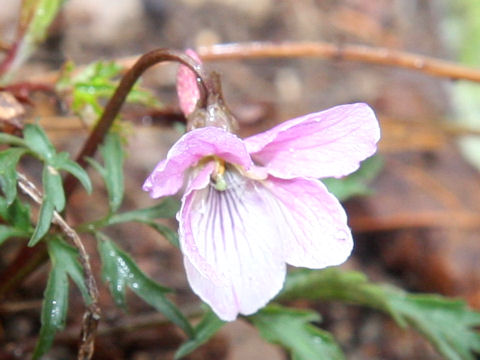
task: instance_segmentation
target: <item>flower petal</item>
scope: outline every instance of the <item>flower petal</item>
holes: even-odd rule
[[[283,236],[284,258],[289,265],[318,269],[343,263],[350,256],[353,246],[353,242],[351,232],[347,224],[347,218],[344,210],[338,201],[326,188],[320,181],[300,178],[292,180],[276,179],[271,177],[265,184],[274,197],[278,204],[276,210],[270,216],[275,217],[278,230]]]
[[[169,151],[166,159],[160,162],[146,180],[143,186],[143,190],[149,192],[151,197],[155,198],[175,194],[183,186],[185,172],[191,167],[197,164],[201,158],[215,155],[230,163],[239,165],[247,170],[253,165],[250,157],[241,139],[235,135],[215,127],[205,127],[190,131],[183,135],[173,146]]]
[[[197,103],[200,98],[200,92],[198,86],[196,75],[185,65],[180,65],[177,74],[177,83],[176,81],[177,92],[179,99],[180,107],[182,111],[186,116],[193,112]],[[187,49],[185,52],[188,56],[192,57],[200,65],[201,61],[197,53],[191,49]]]
[[[272,203],[267,197],[271,195],[259,182],[245,178],[232,169],[227,169],[224,176],[227,183],[227,190],[219,191],[211,185],[199,190],[187,191],[178,218],[180,225],[180,244],[185,257],[184,261],[189,282],[192,288],[205,302],[209,304],[221,319],[228,321],[234,320],[239,313],[247,315],[254,313],[278,293],[283,285],[286,269],[283,254],[282,242],[276,231],[276,219],[268,216]]]
[[[358,169],[360,162],[373,154],[376,150],[376,144],[381,136],[378,122],[373,111],[367,104],[360,103],[345,105],[340,105],[327,110],[287,121],[265,132],[250,137],[244,140],[249,152],[257,163],[268,168],[271,175],[283,178],[306,177],[318,178],[327,177],[340,177],[348,174]]]

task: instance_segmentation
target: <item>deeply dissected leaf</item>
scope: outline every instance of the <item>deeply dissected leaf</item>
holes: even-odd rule
[[[73,73],[75,66],[72,62],[65,64],[63,75],[56,84],[58,90],[71,92],[73,96],[72,107],[73,111],[81,116],[85,117],[88,109],[93,109],[95,116],[99,116],[103,110],[100,101],[102,99],[110,98],[116,89],[118,82],[116,79],[121,74],[124,69],[122,66],[114,62],[106,62],[101,61],[90,64],[80,71]],[[130,103],[136,103],[148,106],[162,106],[151,92],[141,89],[135,85],[128,95],[126,101]]]
[[[174,217],[176,213],[180,208],[180,204],[178,200],[172,197],[164,199],[161,203],[152,207],[111,215],[103,225],[106,226],[126,222],[141,222],[151,227],[161,234],[174,246],[179,247],[178,233],[166,226],[155,221],[155,219],[164,218],[169,218]]]
[[[276,305],[270,305],[260,310],[256,315],[248,317],[267,341],[278,344],[288,349],[291,353],[294,360],[305,360],[318,359],[333,360],[345,358],[341,350],[330,333],[326,332],[311,324],[311,322],[320,320],[320,316],[316,313],[312,311],[287,308]]]
[[[109,220],[109,224],[113,224],[125,222],[136,221],[140,222],[162,218],[173,218],[180,208],[180,202],[176,199],[172,197],[168,197],[163,199],[160,203],[154,206],[147,208],[134,210],[132,211],[112,215]]]
[[[78,252],[75,248],[68,244],[60,237],[56,237],[48,240],[48,249],[50,257],[55,260],[55,264],[70,276],[82,294],[84,301],[88,304],[91,300],[88,294],[84,279],[84,276],[82,268],[78,259]]]
[[[53,217],[55,207],[53,203],[49,199],[45,197],[40,210],[38,219],[37,224],[34,231],[32,236],[27,246],[32,246],[36,245],[47,232],[50,228]]]
[[[0,144],[7,144],[21,147],[25,147],[26,146],[25,142],[22,138],[8,134],[4,133],[0,133]]]
[[[353,196],[363,195],[367,195],[371,193],[368,183],[374,179],[378,174],[383,166],[383,161],[379,155],[375,155],[363,161],[360,168],[355,172],[347,176],[340,179],[334,178],[330,178],[322,179],[322,182],[327,186],[328,190],[336,196],[340,200],[345,200]]]
[[[42,325],[32,359],[39,359],[49,350],[53,342],[56,332],[64,327],[68,305],[68,295],[69,287],[67,275],[62,269],[52,264],[53,266],[50,272],[48,279],[43,302],[41,317],[41,321]]]
[[[16,228],[16,227],[5,225],[0,224],[0,245],[8,239],[14,237],[26,237],[30,236],[30,232]]]
[[[212,310],[208,309],[204,315],[202,319],[194,329],[195,336],[188,340],[180,346],[175,354],[175,359],[180,359],[194,351],[194,350],[208,341],[225,323],[224,321],[220,320]]]
[[[21,156],[25,154],[27,150],[23,148],[11,148],[0,152],[0,185],[5,196],[8,204],[12,203],[16,197],[17,193],[17,181],[16,168],[17,164],[21,157]]]
[[[3,197],[0,196],[0,217],[8,223],[19,229],[28,231],[32,230],[30,219],[30,209],[28,204],[23,204],[17,197],[12,204],[8,204],[7,200]]]
[[[106,136],[104,144],[100,147],[100,151],[104,160],[104,166],[105,170],[103,174],[109,198],[110,209],[112,213],[117,211],[121,204],[123,199],[124,191],[123,164],[124,156],[121,140],[119,135],[115,133],[110,133]]]
[[[371,307],[387,313],[402,327],[410,326],[417,330],[433,343],[439,352],[448,359],[471,360],[475,359],[474,353],[480,353],[480,333],[477,329],[480,325],[480,313],[469,309],[463,301],[449,299],[441,296],[424,294],[420,295],[409,294],[395,288],[379,285],[369,282],[365,275],[355,272],[342,272],[334,268],[318,271],[302,270],[294,272],[288,276],[284,290],[279,297],[285,300],[299,298],[333,300],[339,300],[354,304]]]
[[[65,205],[66,201],[61,177],[57,170],[53,166],[46,164],[43,169],[42,178],[43,185],[44,189],[44,198],[53,203],[57,211],[62,211]]]
[[[104,278],[109,284],[110,290],[118,306],[125,306],[125,291],[127,286],[137,295],[166,316],[170,320],[181,328],[190,337],[194,337],[194,332],[190,324],[177,307],[165,296],[170,290],[158,284],[141,271],[131,257],[120,249],[109,239],[101,233],[97,233],[99,251],[102,259],[102,273]]]
[[[343,272],[335,268],[328,268],[320,271],[313,271],[304,269],[300,269],[289,273],[283,291],[279,294],[279,299],[284,300],[296,299],[300,297],[304,299],[340,300],[349,303],[363,305],[388,312],[394,316],[394,311],[391,307],[383,287],[379,286],[368,281],[367,277],[363,274],[358,272]]]
[[[417,330],[425,336],[437,349],[446,359],[473,360],[478,359],[473,353],[480,354],[480,333],[478,329],[480,325],[480,313],[472,310],[468,308],[464,301],[448,299],[444,297],[436,295],[415,295],[409,294],[399,291],[392,291],[389,295],[389,299],[393,309],[399,313],[409,325]]]
[[[6,240],[12,237],[17,237],[28,238],[32,235],[33,229],[30,220],[30,210],[28,205],[24,205],[17,197],[10,205],[5,198],[0,196],[0,217],[6,225],[0,224],[0,245]]]
[[[69,153],[63,152],[56,155],[53,164],[56,169],[64,170],[70,173],[79,180],[88,193],[92,193],[92,186],[91,181],[86,171],[79,165],[76,162],[69,159]]]
[[[48,163],[54,159],[55,153],[55,149],[54,147],[41,127],[35,124],[26,124],[24,131],[24,139],[27,146],[38,156],[43,159]]]
[[[178,248],[180,247],[179,240],[178,232],[171,229],[169,227],[154,221],[144,221],[145,224],[153,228],[154,229],[163,236],[170,242],[170,244]]]
[[[77,252],[58,237],[48,240],[48,250],[51,261],[51,268],[47,283],[42,307],[41,320],[42,325],[37,343],[34,352],[33,359],[39,359],[50,349],[56,333],[64,327],[68,308],[68,301],[69,287],[68,276],[71,276],[74,281],[79,288],[86,302],[90,301],[83,278],[82,271],[77,259]]]

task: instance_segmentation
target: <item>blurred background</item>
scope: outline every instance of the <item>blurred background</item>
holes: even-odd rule
[[[244,136],[264,130],[284,120],[343,103],[367,102],[374,108],[381,122],[382,134],[379,156],[365,171],[366,175],[345,202],[356,241],[354,255],[343,267],[365,271],[372,280],[397,285],[410,291],[432,292],[464,298],[473,308],[480,309],[480,174],[480,146],[480,84],[454,82],[403,69],[354,62],[306,58],[281,59],[265,58],[253,60],[228,60],[208,63],[209,68],[222,73],[225,99],[240,122],[240,134]],[[480,66],[480,2],[473,0],[448,1],[444,0],[244,0],[240,1],[226,0],[68,0],[51,29],[48,39],[19,72],[17,78],[44,81],[69,59],[80,65],[101,59],[115,60],[163,47],[182,49],[232,42],[272,41],[325,41],[339,45],[350,43],[384,47]],[[161,65],[147,72],[143,79],[143,86],[153,89],[163,106],[159,112],[132,105],[124,109],[124,116],[128,121],[127,196],[124,206],[130,209],[155,204],[140,188],[144,179],[181,133],[170,122],[180,115],[174,88],[176,65]],[[296,305],[318,308],[323,317],[322,325],[336,336],[349,359],[439,359],[427,342],[414,333],[401,330],[390,319],[373,311],[336,304],[302,302]],[[133,296],[129,297],[129,312],[125,314],[115,307],[107,291],[100,291],[104,323],[110,327],[98,336],[95,359],[169,359],[183,338],[177,330],[156,320],[153,310]],[[180,254],[156,233],[147,228],[128,225],[110,233],[138,262],[141,268],[161,283],[177,290],[177,302],[186,308],[198,302],[186,283]],[[31,299],[22,311],[10,311],[3,305],[3,328],[0,333],[0,359],[22,358],[22,350],[34,344],[47,267],[28,278],[20,290],[22,298]],[[248,324],[238,321],[229,325],[188,359],[288,359],[281,350],[262,341]],[[88,133],[81,120],[60,110],[39,93],[28,108],[30,118],[37,117],[58,146],[75,154]],[[72,310],[83,305],[74,296],[67,330],[61,334],[48,359],[74,359],[80,313]],[[105,213],[106,203],[79,191],[74,196],[75,212],[70,215],[75,223]],[[14,36],[20,1],[0,0],[0,38],[7,43]],[[1,264],[7,263],[16,252],[13,244],[2,248]],[[97,273],[99,264],[93,255],[93,263]],[[94,242],[87,247],[95,254]]]

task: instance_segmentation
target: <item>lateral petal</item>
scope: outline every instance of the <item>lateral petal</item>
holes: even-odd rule
[[[360,162],[373,154],[376,150],[376,145],[380,137],[380,131],[377,119],[373,111],[367,104],[361,103],[341,105],[324,111],[308,115],[287,121],[265,132],[246,138],[244,141],[248,150],[255,162],[268,168],[271,175],[283,178],[308,177],[316,178],[331,177],[341,177],[358,169]]]
[[[167,154],[167,158],[159,163],[143,184],[143,190],[149,192],[152,199],[174,194],[179,191],[184,182],[185,172],[191,167],[196,165],[203,158],[210,156],[216,156],[230,163],[239,165],[247,170],[253,165],[249,155],[242,140],[235,135],[217,127],[205,127],[190,131],[183,135],[172,147]]]
[[[347,224],[347,218],[344,210],[339,202],[326,188],[320,181],[300,178],[292,180],[276,179],[271,177],[265,184],[278,203],[276,210],[270,216],[275,217],[277,226],[283,235],[284,257],[288,264],[296,266],[318,269],[343,263],[350,256],[353,246],[353,242],[351,232]]]
[[[282,288],[286,271],[281,238],[276,231],[276,219],[270,217],[272,203],[269,197],[270,193],[264,189],[261,183],[243,177],[233,169],[227,169],[225,176],[227,189],[219,192],[211,184],[204,188],[187,192],[178,216],[180,227],[180,241],[189,282],[195,293],[208,303],[221,319],[229,321],[234,320],[239,313],[246,315],[254,313],[260,308],[266,305]]]

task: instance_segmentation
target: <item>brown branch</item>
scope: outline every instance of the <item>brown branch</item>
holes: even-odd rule
[[[160,62],[167,61],[176,61],[188,67],[196,74],[199,85],[200,95],[200,107],[204,107],[211,86],[209,76],[204,72],[203,67],[188,56],[182,52],[168,49],[157,49],[145,54],[138,59],[135,63],[125,74],[122,78],[117,88],[105,107],[104,111],[76,159],[77,162],[81,167],[86,168],[88,164],[86,158],[94,155],[100,143],[102,143],[105,136],[108,132],[126,99],[128,94],[140,76],[150,67]],[[65,180],[65,190],[67,197],[71,194],[79,181],[69,173]]]
[[[222,44],[198,48],[199,56],[205,61],[242,59],[271,58],[315,57],[336,60],[345,60],[362,62],[409,69],[435,76],[459,80],[466,80],[480,82],[480,69],[460,65],[456,63],[411,53],[386,48],[347,44],[340,45],[324,42],[285,42],[281,43],[261,42],[251,42],[249,43],[242,43]]]
[[[410,69],[437,77],[476,82],[480,82],[480,69],[464,66],[458,63],[398,50],[388,48],[349,44],[338,45],[326,42],[282,42],[278,43],[266,42],[247,42],[243,43],[220,44],[209,46],[203,46],[197,49],[200,56],[204,61],[216,61],[267,58],[289,58],[304,57],[321,58],[333,60],[344,60]],[[32,82],[53,83],[58,80],[58,71],[49,73],[43,73],[30,79]],[[116,59],[117,63],[125,67],[130,67],[139,59],[138,55]]]
[[[80,345],[78,355],[78,359],[85,360],[91,359],[93,352],[95,332],[100,316],[100,309],[98,306],[98,290],[89,261],[89,256],[79,236],[71,226],[64,220],[62,216],[55,211],[52,222],[59,226],[62,231],[72,242],[78,251],[81,264],[84,272],[84,276],[87,290],[90,297],[90,304],[88,304],[83,320]],[[43,197],[41,193],[31,181],[22,173],[18,171],[18,184],[21,190],[40,206],[43,201]]]

